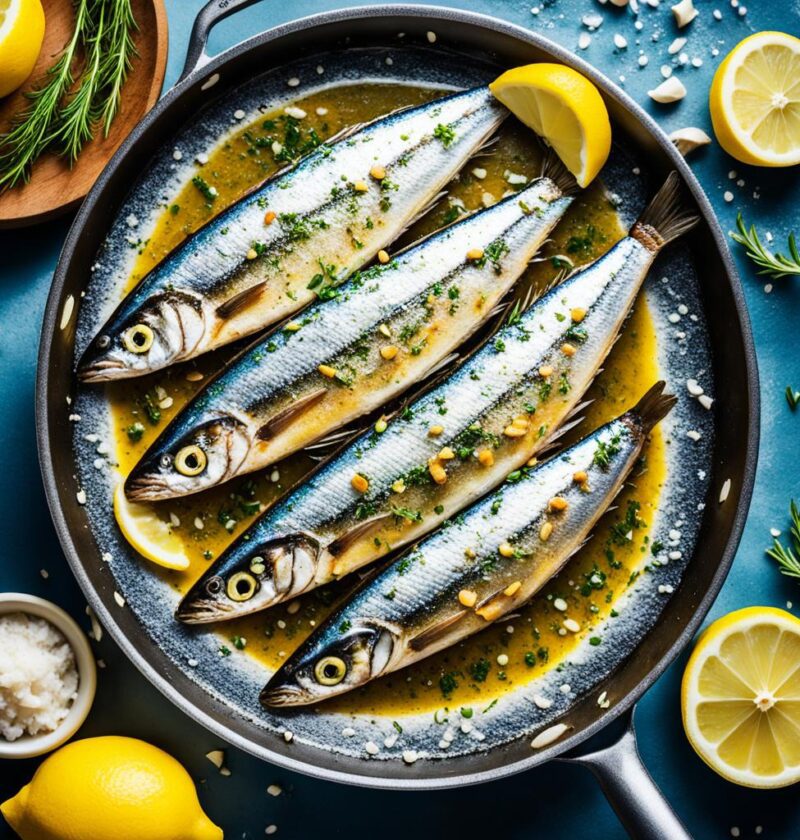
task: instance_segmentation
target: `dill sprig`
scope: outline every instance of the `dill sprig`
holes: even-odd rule
[[[70,41],[47,74],[44,84],[27,95],[31,104],[17,119],[9,132],[0,136],[0,192],[28,181],[35,161],[47,148],[62,155],[72,164],[85,144],[92,138],[97,124],[101,121],[106,135],[118,110],[122,86],[127,77],[135,50],[131,35],[136,27],[130,0],[75,0],[75,27]],[[75,86],[74,69],[82,56],[82,67],[79,80]]]
[[[790,509],[792,523],[790,529],[790,538],[789,543],[786,547],[775,538],[772,547],[766,550],[767,555],[777,562],[782,573],[790,577],[800,579],[800,510],[796,502],[792,499]]]
[[[758,266],[762,269],[759,274],[771,276],[776,279],[792,275],[800,275],[800,255],[796,243],[794,233],[789,234],[788,240],[789,256],[779,253],[773,253],[766,248],[761,241],[754,225],[747,229],[740,212],[737,216],[737,224],[738,232],[731,232],[731,238],[745,248],[748,257]]]

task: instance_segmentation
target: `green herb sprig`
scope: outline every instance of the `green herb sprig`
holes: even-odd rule
[[[788,237],[789,256],[769,251],[762,243],[754,224],[748,230],[740,212],[737,216],[737,224],[738,232],[731,232],[731,238],[745,248],[748,257],[762,270],[757,273],[767,275],[776,279],[793,275],[800,275],[800,256],[793,232]]]
[[[793,499],[790,505],[791,522],[789,543],[786,547],[775,537],[772,547],[766,550],[767,555],[778,563],[781,573],[800,580],[800,509]]]
[[[47,73],[45,83],[27,95],[30,103],[6,134],[0,135],[0,192],[29,180],[33,164],[44,151],[49,149],[65,157],[72,165],[85,144],[91,139],[98,124],[102,124],[106,137],[119,107],[122,86],[129,72],[135,51],[132,34],[136,27],[130,0],[75,0],[75,28],[67,46]],[[83,64],[76,87],[74,73],[82,57]]]

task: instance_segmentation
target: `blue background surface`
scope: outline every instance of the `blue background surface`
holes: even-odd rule
[[[224,745],[173,707],[131,666],[107,635],[94,647],[107,666],[100,674],[95,708],[79,735],[123,734],[141,737],[164,748],[184,763],[199,783],[202,803],[229,838],[262,838],[266,825],[277,824],[279,837],[360,836],[374,832],[385,838],[487,837],[530,838],[621,837],[626,836],[591,775],[581,768],[556,764],[482,787],[433,793],[393,793],[335,786],[274,768],[233,749],[226,750],[231,777],[220,777],[203,755]],[[0,502],[6,518],[0,550],[0,591],[29,591],[60,603],[88,628],[84,600],[68,569],[49,519],[37,461],[34,425],[34,384],[41,319],[53,271],[70,219],[0,234],[0,422],[4,437]],[[690,92],[678,105],[658,106],[645,93],[661,81],[660,66],[678,63],[665,49],[678,33],[666,1],[653,9],[640,0],[643,30],[636,31],[632,11],[589,0],[464,0],[442,4],[493,14],[543,34],[583,56],[621,85],[668,130],[693,125],[711,133],[706,94],[716,65],[741,38],[763,29],[779,29],[800,36],[799,0],[750,0],[744,16],[726,0],[694,0],[701,15],[681,34],[689,37],[684,52],[704,63],[675,70]],[[789,383],[800,391],[800,277],[776,281],[771,294],[737,247],[736,252],[755,334],[761,379],[762,445],[754,498],[746,530],[731,573],[709,617],[755,603],[783,607],[800,597],[797,584],[781,576],[763,554],[772,527],[787,530],[789,498],[800,498],[800,410],[792,415],[782,394]],[[735,787],[718,778],[697,758],[684,738],[679,717],[679,685],[685,653],[641,700],[637,720],[641,753],[650,771],[696,838],[723,838],[736,826],[748,838],[762,825],[764,838],[800,837],[800,800],[796,789],[755,791]],[[737,210],[775,236],[775,246],[781,249],[792,226],[800,233],[799,170],[764,171],[733,162],[716,144],[694,155],[690,162],[717,211],[724,230],[733,229]],[[317,0],[294,0],[292,4],[261,3],[220,24],[211,38],[210,52],[217,52],[261,30],[296,17],[345,5]],[[166,86],[175,82],[182,66],[191,24],[202,0],[166,0],[171,33]],[[31,778],[37,761],[0,762],[0,802]],[[598,11],[605,19],[585,52],[577,49],[581,15]],[[627,50],[615,49],[612,36],[618,32],[628,38]],[[272,782],[283,786],[284,794],[273,799],[265,791]],[[741,381],[720,382],[717,387],[742,388]],[[645,68],[638,65],[640,50],[650,58]],[[14,836],[5,825],[0,825],[0,839]],[[731,203],[722,197],[728,189],[735,195]],[[712,17],[713,8],[723,13],[719,22]]]

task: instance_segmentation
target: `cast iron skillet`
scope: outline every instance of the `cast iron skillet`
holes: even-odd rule
[[[436,7],[390,6],[351,9],[322,14],[268,30],[210,60],[204,49],[212,25],[255,0],[214,0],[200,11],[194,26],[183,77],[132,132],[95,184],[70,229],[55,275],[43,323],[36,400],[39,455],[50,509],[63,549],[90,604],[127,655],[164,694],[196,720],[230,743],[276,764],[317,777],[384,788],[411,789],[453,786],[497,779],[559,757],[587,764],[596,774],[629,832],[638,837],[681,838],[689,837],[640,762],[634,742],[632,706],[692,638],[723,583],[738,544],[751,497],[758,446],[758,384],[754,350],[741,287],[722,232],[701,187],[664,133],[629,97],[590,66],[539,35],[489,17]],[[600,715],[594,699],[580,699],[570,710],[571,733],[550,747],[534,753],[525,738],[479,754],[397,769],[396,762],[371,763],[366,777],[362,760],[258,736],[173,667],[155,644],[141,645],[141,630],[132,612],[112,610],[114,585],[111,575],[79,559],[97,554],[82,508],[75,502],[71,434],[64,405],[73,387],[74,328],[57,328],[68,295],[78,300],[107,224],[132,183],[165,138],[207,100],[203,90],[215,85],[219,94],[288,59],[340,43],[369,44],[402,31],[421,41],[429,29],[439,33],[439,42],[462,53],[491,52],[502,65],[513,66],[541,60],[557,61],[578,69],[599,86],[616,126],[636,141],[658,174],[677,169],[705,222],[699,266],[713,360],[714,381],[739,383],[737,388],[720,388],[715,406],[720,418],[714,451],[714,475],[731,479],[730,501],[723,505],[710,498],[705,510],[694,561],[689,563],[681,587],[668,603],[657,626],[613,677],[618,702]],[[628,716],[628,728],[620,740],[601,752],[577,756],[574,748],[618,717]],[[710,491],[718,493],[722,477]]]

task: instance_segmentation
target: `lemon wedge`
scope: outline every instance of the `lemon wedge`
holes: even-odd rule
[[[611,129],[607,109],[599,91],[585,76],[566,66],[549,63],[538,63],[515,68],[504,73],[489,85],[491,91],[517,118],[544,139],[553,149],[581,187],[586,187],[597,175],[607,160],[611,145]]]
[[[176,570],[186,570],[190,562],[182,542],[169,524],[158,518],[149,506],[129,502],[124,493],[123,483],[121,480],[115,490],[113,504],[114,513],[117,523],[125,538],[135,550],[149,560],[165,568]]]
[[[0,0],[0,97],[6,96],[18,88],[32,72],[42,46],[45,27],[45,18],[41,0]]]
[[[792,166],[800,163],[800,39],[782,32],[764,31],[745,38],[723,60],[715,74],[710,91],[709,104],[712,122],[716,136],[723,149],[739,161],[749,164],[770,167]]]
[[[135,838],[139,840],[223,840],[223,831],[212,822],[202,810],[193,781],[183,766],[167,753],[139,739],[115,736],[105,736],[74,741],[53,753],[37,769],[31,782],[10,799],[0,804],[0,812],[22,840],[73,840],[77,838]]]
[[[741,785],[758,788],[782,787],[800,781],[800,620],[783,610],[766,607],[752,607],[733,612],[717,620],[701,634],[684,672],[681,694],[683,724],[688,739],[699,756],[722,777]]]

